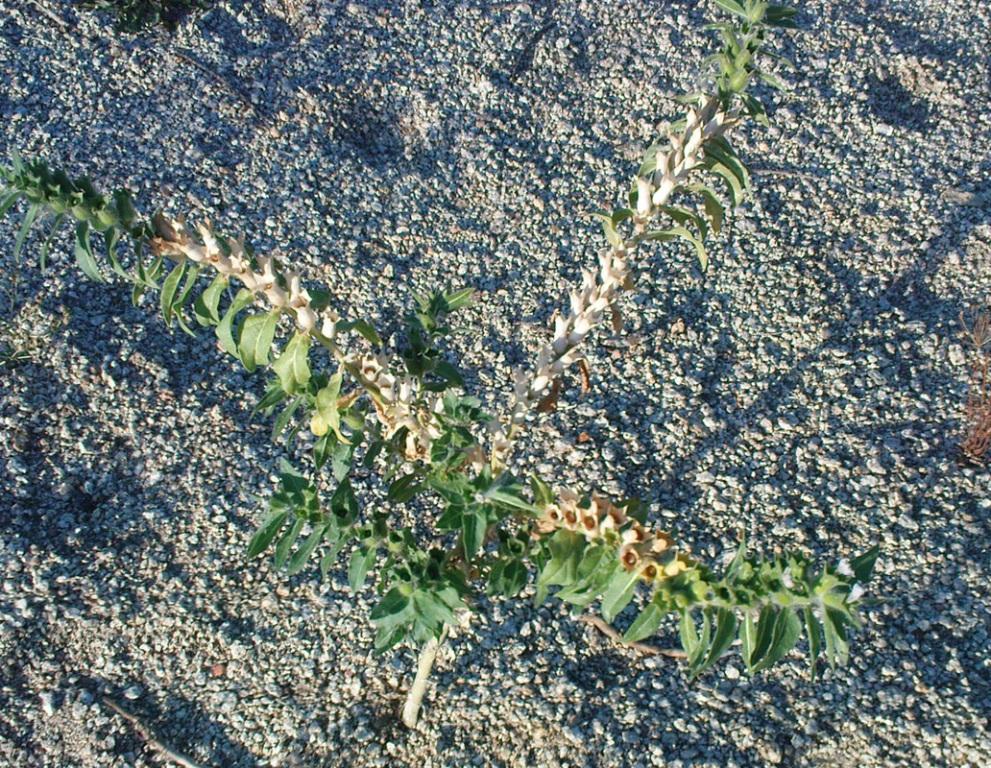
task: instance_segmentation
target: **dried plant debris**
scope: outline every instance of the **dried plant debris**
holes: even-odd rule
[[[986,463],[991,444],[991,314],[984,310],[976,313],[969,323],[962,313],[960,319],[964,334],[969,344],[971,357],[971,370],[964,416],[965,433],[960,445],[961,461],[972,464],[982,466]]]

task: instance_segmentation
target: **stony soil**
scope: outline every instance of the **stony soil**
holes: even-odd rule
[[[957,318],[991,300],[991,109],[988,5],[960,1],[813,0],[802,5],[803,34],[785,36],[781,48],[796,64],[793,93],[769,97],[773,128],[748,127],[738,141],[754,172],[755,195],[731,220],[704,278],[681,247],[660,248],[637,264],[639,292],[625,302],[628,330],[593,349],[591,395],[569,391],[559,412],[536,428],[520,468],[650,500],[654,514],[704,556],[720,556],[742,531],[761,550],[795,546],[832,560],[880,543],[883,553],[871,591],[880,599],[854,643],[853,663],[811,686],[799,652],[771,672],[749,681],[733,659],[690,686],[673,663],[620,650],[555,604],[490,603],[441,656],[419,730],[407,733],[395,717],[412,674],[412,650],[374,658],[366,615],[374,595],[350,596],[343,573],[285,576],[241,557],[282,449],[251,411],[264,382],[234,369],[209,339],[167,333],[150,306],[132,307],[124,287],[90,284],[72,267],[68,231],[57,242],[49,272],[22,265],[16,313],[5,303],[1,341],[25,354],[0,369],[0,762],[12,766],[152,766],[158,759],[132,726],[100,703],[109,694],[203,766],[583,766],[984,766],[991,763],[991,496],[987,469],[960,467],[956,454],[970,361]],[[210,215],[224,231],[246,231],[258,249],[277,249],[334,290],[338,305],[394,334],[411,291],[469,283],[481,291],[455,342],[476,387],[498,404],[508,397],[511,371],[542,340],[547,319],[601,243],[587,210],[617,201],[643,149],[674,110],[667,96],[687,89],[712,38],[700,2],[562,2],[224,2],[176,31],[119,37],[106,17],[48,0],[0,0],[0,151],[43,156],[75,173],[86,171],[104,188],[128,185],[145,207]],[[17,222],[10,217],[0,230],[7,275]],[[369,479],[361,484],[371,504],[382,490]]]

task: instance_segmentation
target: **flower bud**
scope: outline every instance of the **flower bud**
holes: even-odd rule
[[[284,308],[288,303],[288,296],[284,289],[277,285],[272,285],[264,290],[264,294],[272,306],[276,308]]]
[[[321,334],[329,340],[333,340],[336,336],[337,332],[337,328],[335,320],[331,316],[324,315],[321,324]]]
[[[300,329],[307,333],[313,330],[317,321],[317,315],[310,307],[306,306],[296,310],[296,322]]]
[[[637,191],[637,214],[642,217],[646,217],[650,215],[652,211],[652,202],[653,186],[648,179],[638,175],[636,179]]]

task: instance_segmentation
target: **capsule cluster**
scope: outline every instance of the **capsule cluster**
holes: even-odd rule
[[[246,253],[243,240],[225,241],[226,249],[222,248],[209,223],[200,223],[196,228],[198,238],[193,236],[187,229],[183,218],[169,219],[158,213],[152,221],[156,236],[150,240],[151,251],[156,255],[187,259],[196,264],[211,267],[224,276],[236,278],[259,298],[263,298],[272,308],[291,313],[298,329],[307,334],[319,333],[325,340],[333,340],[336,336],[338,316],[331,310],[318,311],[313,308],[311,296],[301,283],[300,275],[294,271],[281,272],[275,258],[268,256],[251,257]]]
[[[739,121],[735,112],[721,110],[719,98],[712,96],[700,106],[691,106],[687,112],[684,129],[679,132],[670,132],[668,136],[670,148],[667,152],[658,150],[655,156],[655,170],[644,176],[637,176],[637,192],[636,223],[642,225],[656,213],[658,207],[666,204],[674,191],[685,183],[690,172],[703,163],[705,155],[705,143],[725,133]]]
[[[633,287],[629,259],[632,241],[614,246],[600,257],[598,273],[583,269],[581,287],[571,292],[569,313],[555,316],[553,339],[539,349],[534,369],[515,372],[513,405],[508,428],[493,428],[490,440],[494,461],[505,461],[510,453],[512,436],[524,423],[528,412],[552,391],[554,383],[566,368],[582,358],[580,346],[592,328],[599,324],[620,293]],[[665,205],[673,192],[685,182],[690,172],[704,162],[705,142],[723,134],[739,120],[734,112],[721,110],[719,99],[713,96],[701,104],[689,108],[683,130],[669,133],[670,150],[655,154],[656,169],[649,174],[637,178],[637,206],[633,221],[638,232],[644,231],[648,220],[657,214],[660,206]]]
[[[638,570],[644,580],[652,582],[670,578],[689,568],[691,563],[688,557],[678,550],[672,537],[663,531],[649,529],[638,521],[628,516],[624,510],[599,495],[593,494],[587,505],[583,505],[578,494],[570,489],[559,490],[557,500],[545,506],[537,526],[538,532],[546,534],[562,528],[582,534],[588,542],[605,541],[618,543],[620,564],[629,572]]]
[[[385,430],[384,436],[388,439],[405,427],[407,431],[404,446],[404,455],[411,460],[429,460],[431,443],[442,435],[442,431],[436,415],[442,408],[442,399],[434,394],[426,407],[418,403],[417,381],[408,376],[396,376],[390,372],[388,356],[349,354],[344,362],[357,372],[363,384],[370,394],[379,419]]]

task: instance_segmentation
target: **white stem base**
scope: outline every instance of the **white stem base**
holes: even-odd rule
[[[440,642],[435,638],[431,638],[421,651],[418,662],[416,675],[403,708],[402,719],[405,726],[411,729],[416,727],[428,679],[443,639],[443,634]]]

